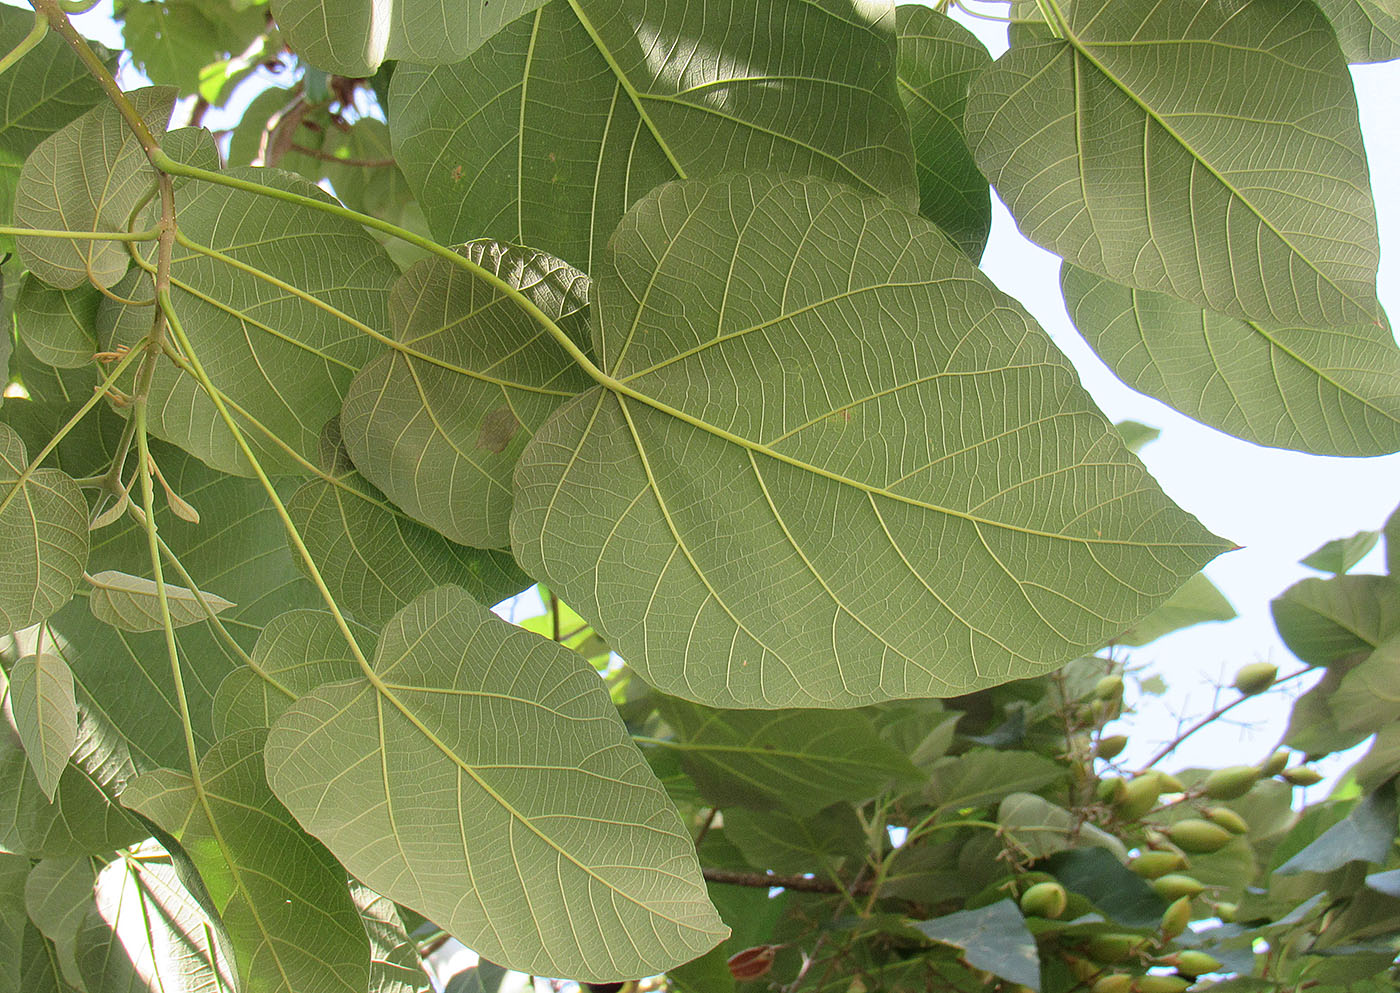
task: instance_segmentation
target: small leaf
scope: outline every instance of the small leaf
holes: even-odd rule
[[[418,953],[418,946],[409,935],[394,903],[352,879],[350,883],[351,896],[359,910],[361,920],[369,939],[371,954],[368,993],[428,993],[432,988]]]
[[[1160,429],[1131,420],[1127,420],[1115,424],[1126,446],[1136,454],[1140,454],[1142,449],[1160,436]]]
[[[52,803],[61,776],[77,743],[77,712],[72,672],[62,658],[50,654],[29,655],[16,662],[11,672],[10,692],[15,724],[41,789]]]
[[[441,587],[418,598],[388,623],[373,661],[373,677],[325,685],[296,701],[274,724],[266,749],[269,781],[289,810],[366,884],[445,927],[470,947],[515,970],[604,981],[654,974],[704,952],[727,934],[706,897],[690,837],[629,738],[595,670],[576,654],[502,621],[459,589]],[[403,831],[414,831],[421,843],[398,844]]]
[[[1118,644],[1136,647],[1147,644],[1170,633],[1203,623],[1229,621],[1238,616],[1233,607],[1211,580],[1201,572],[1190,579],[1161,605],[1114,640]]]
[[[1040,962],[1034,938],[1027,929],[1023,918],[1014,901],[1007,899],[974,910],[960,911],[912,925],[933,940],[958,948],[969,965],[1030,988],[1038,993],[1041,988]]]
[[[88,604],[95,618],[124,631],[143,632],[163,630],[164,624],[160,610],[157,584],[152,580],[113,570],[105,570],[87,577],[87,582],[93,588]],[[210,613],[218,614],[236,604],[212,593],[191,590],[185,587],[167,584],[165,590],[171,623],[175,627],[182,627],[206,620]]]
[[[1386,861],[1397,832],[1396,785],[1390,783],[1363,799],[1348,815],[1273,871],[1283,876],[1304,872],[1329,872],[1354,861],[1364,861],[1381,864]]]
[[[1365,557],[1378,542],[1381,532],[1377,531],[1361,531],[1349,537],[1336,539],[1326,543],[1299,562],[1304,565],[1316,570],[1337,575],[1345,574]]]

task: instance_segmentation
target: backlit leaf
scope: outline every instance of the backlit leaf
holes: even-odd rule
[[[70,290],[59,290],[45,284],[29,273],[23,280],[14,307],[16,326],[25,343],[39,360],[49,365],[65,368],[79,368],[91,363],[96,349],[96,315],[102,298],[98,291],[86,284]]]
[[[1376,321],[1377,232],[1351,77],[1326,21],[1313,4],[1297,0],[1164,4],[1149,0],[1078,0],[1068,8],[1067,38],[1014,48],[974,82],[965,118],[974,154],[1028,237],[1081,268],[1140,289],[1166,293],[1228,315],[1282,327],[1356,325]]]
[[[1389,577],[1359,575],[1306,579],[1293,585],[1272,602],[1272,613],[1280,638],[1299,659],[1312,665],[1325,665],[1357,652],[1369,652],[1390,636],[1400,631],[1400,583]]]
[[[351,896],[360,912],[361,920],[369,939],[371,951],[369,993],[425,993],[432,988],[422,965],[415,942],[409,935],[394,903],[352,879],[350,885]]]
[[[609,380],[562,407],[535,436],[518,463],[512,535],[517,561],[560,593],[653,687],[711,705],[759,707],[850,706],[905,696],[951,695],[1048,670],[1122,632],[1227,546],[1167,500],[1080,388],[1069,366],[1025,312],[1000,293],[928,222],[825,181],[745,176],[667,185],[638,204],[613,239],[614,252],[594,277],[594,350]]]
[[[10,672],[10,693],[14,722],[40,787],[51,802],[60,778],[77,743],[77,712],[72,672],[62,659],[53,654],[41,653],[20,659]]]
[[[93,858],[83,856],[39,861],[29,872],[25,882],[25,907],[30,918],[54,947],[63,977],[71,986],[80,987],[82,981],[75,955],[77,933],[88,907],[92,903],[96,869]]]
[[[508,26],[462,63],[432,68],[401,64],[392,81],[388,113],[398,159],[439,241],[450,244],[484,236],[540,249],[593,273],[606,241],[627,208],[659,182],[744,169],[816,174],[915,205],[912,148],[895,84],[893,3],[888,0],[772,0],[759,6],[747,0],[712,0],[706,4],[660,3],[653,0],[556,0]]]
[[[1387,0],[1318,0],[1318,4],[1336,32],[1339,45],[1350,63],[1365,63],[1386,61],[1400,56],[1400,8],[1393,4],[1387,9]]]
[[[1135,646],[1145,645],[1167,634],[1202,623],[1229,621],[1237,616],[1236,611],[1216,586],[1203,574],[1196,574],[1161,605],[1114,640],[1116,644]]]
[[[706,896],[689,835],[629,738],[594,669],[575,654],[502,621],[459,589],[443,588],[424,594],[388,623],[373,660],[374,677],[326,685],[301,698],[277,719],[267,743],[267,766],[272,788],[307,830],[325,842],[355,876],[397,902],[414,908],[495,962],[531,973],[606,981],[653,974],[703,953],[726,934]]]
[[[88,583],[92,588],[89,598],[89,607],[98,620],[125,631],[140,632],[163,630],[157,585],[153,580],[113,570],[105,570],[88,577]],[[206,620],[209,613],[218,614],[236,605],[230,601],[206,591],[198,591],[168,583],[165,588],[170,619],[173,626],[182,627]]]

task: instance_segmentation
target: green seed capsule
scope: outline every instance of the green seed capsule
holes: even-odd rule
[[[1138,953],[1145,947],[1147,939],[1137,935],[1109,933],[1096,935],[1089,940],[1087,950],[1090,956],[1099,962],[1115,962],[1122,961]]]
[[[1133,986],[1133,977],[1129,975],[1120,973],[1115,973],[1102,976],[1096,980],[1091,988],[1091,993],[1131,993]]]
[[[1140,818],[1155,806],[1159,792],[1159,785],[1157,776],[1143,776],[1128,782],[1121,798],[1115,802],[1116,812],[1120,819],[1131,821]]]
[[[1124,689],[1124,683],[1122,678],[1118,676],[1105,676],[1096,683],[1092,694],[1096,699],[1104,701],[1111,701],[1120,699]]]
[[[1208,853],[1216,851],[1223,847],[1233,839],[1234,835],[1230,830],[1210,821],[1194,818],[1180,820],[1167,828],[1167,833],[1171,841],[1187,853]]]
[[[1170,872],[1176,872],[1186,868],[1188,864],[1184,856],[1175,851],[1146,851],[1129,864],[1129,868],[1136,874],[1145,879],[1155,879]]]
[[[1245,695],[1256,695],[1269,689],[1276,680],[1278,670],[1276,666],[1263,662],[1245,665],[1238,670],[1234,679],[1234,687]]]
[[[1190,981],[1179,976],[1146,975],[1138,978],[1133,987],[1137,993],[1183,993],[1191,985]]]
[[[1207,819],[1235,835],[1242,835],[1248,832],[1248,825],[1240,815],[1228,807],[1213,807],[1205,811]]]
[[[1032,886],[1021,896],[1020,907],[1025,914],[1052,919],[1061,917],[1067,908],[1067,893],[1064,887],[1057,882],[1041,882]]]
[[[1128,743],[1128,738],[1125,734],[1100,737],[1095,750],[1096,757],[1106,760],[1111,760],[1122,752]]]
[[[1314,785],[1322,780],[1322,775],[1312,768],[1304,766],[1298,766],[1293,768],[1284,770],[1281,774],[1281,778],[1295,786],[1305,787]]]
[[[1151,885],[1162,898],[1169,901],[1174,901],[1182,897],[1193,897],[1204,891],[1205,887],[1199,880],[1187,875],[1174,873],[1162,876],[1152,881]]]
[[[1164,939],[1172,940],[1184,932],[1188,926],[1192,917],[1190,896],[1182,896],[1172,902],[1162,916],[1160,926]]]
[[[1222,768],[1214,771],[1206,778],[1203,789],[1206,795],[1216,800],[1229,800],[1244,796],[1257,782],[1260,777],[1260,772],[1257,768],[1242,765]]]
[[[1272,754],[1259,768],[1261,777],[1270,777],[1278,775],[1285,769],[1291,754],[1285,749],[1280,749]]]
[[[1174,965],[1178,972],[1185,976],[1193,978],[1204,974],[1218,972],[1223,968],[1222,962],[1207,953],[1194,950],[1186,950],[1178,953],[1175,957]]]

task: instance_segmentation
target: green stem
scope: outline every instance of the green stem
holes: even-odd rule
[[[0,226],[0,235],[7,235],[15,237],[34,237],[71,240],[95,241],[134,242],[154,241],[159,237],[160,232],[159,228],[133,232],[83,231],[74,231],[54,229],[42,229],[13,226]]]
[[[25,55],[36,47],[48,33],[49,26],[47,17],[43,13],[36,10],[33,25],[28,35],[13,49],[0,60],[0,75],[10,69]]]
[[[1053,36],[1057,38],[1069,38],[1070,34],[1067,21],[1055,0],[1037,0],[1037,4]]]

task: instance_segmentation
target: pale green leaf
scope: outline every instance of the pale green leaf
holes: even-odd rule
[[[800,816],[809,816],[838,800],[865,801],[892,783],[917,782],[922,776],[905,755],[882,740],[866,716],[854,712],[806,710],[770,711],[716,710],[669,698],[662,703],[662,714],[675,733],[675,740],[658,743],[679,753],[682,764],[708,801],[719,806],[740,805],[763,809],[785,808]]]
[[[1387,0],[1318,0],[1318,5],[1330,21],[1342,50],[1350,63],[1384,62],[1400,56],[1400,7],[1391,2],[1387,9]]]
[[[62,658],[52,654],[43,653],[24,657],[13,666],[10,675],[10,700],[15,725],[41,789],[49,800],[53,801],[59,780],[77,743],[77,709],[72,672]]]
[[[357,907],[370,944],[370,977],[368,993],[427,993],[431,986],[417,950],[417,943],[409,936],[394,902],[352,879],[349,892]]]
[[[272,788],[307,830],[318,837],[368,886],[430,918],[492,961],[530,973],[606,981],[653,974],[697,956],[726,934],[707,898],[689,835],[633,744],[594,669],[575,654],[500,620],[460,590],[448,587],[425,593],[387,624],[373,661],[373,677],[326,685],[303,697],[277,719],[267,743],[267,767]]]
[[[1381,535],[1381,531],[1361,531],[1349,537],[1336,539],[1326,543],[1300,561],[1300,563],[1310,568],[1336,575],[1344,574],[1361,561],[1376,545]]]
[[[92,590],[89,597],[89,608],[98,620],[125,631],[142,632],[163,630],[164,623],[160,609],[158,585],[152,580],[113,570],[105,570],[88,577],[87,581]],[[233,602],[206,591],[200,591],[166,583],[165,590],[170,621],[174,627],[182,627],[206,620],[211,613],[216,615],[234,606]]]
[[[942,812],[952,812],[994,804],[1013,793],[1037,791],[1065,777],[1063,767],[1047,757],[1026,751],[974,748],[958,756],[942,758],[933,764],[923,794],[926,801]]]
[[[180,233],[194,243],[226,254],[232,262],[177,244],[171,266],[172,303],[203,367],[234,407],[234,416],[268,473],[306,472],[302,459],[315,463],[321,426],[338,412],[349,381],[378,348],[371,335],[388,326],[388,293],[399,272],[377,242],[359,225],[309,208],[211,184],[192,183],[180,193]],[[250,465],[194,376],[161,362],[153,380],[150,402],[150,430],[224,472],[252,475]],[[134,344],[151,329],[152,309],[103,300],[98,326],[103,348]],[[330,197],[303,179],[277,170],[246,168],[230,171],[234,177],[325,200]],[[116,288],[126,298],[149,301],[153,296],[149,276],[135,273]]]
[[[1400,508],[1397,508],[1389,517],[1384,525],[1382,530],[1385,537],[1386,553],[1386,568],[1390,575],[1396,579],[1400,579]]]
[[[1157,608],[1113,640],[1117,644],[1132,646],[1145,645],[1167,634],[1202,623],[1230,621],[1237,616],[1236,611],[1212,581],[1203,574],[1198,574],[1189,579],[1182,587]]]
[[[1387,577],[1364,575],[1344,575],[1328,579],[1310,578],[1293,585],[1271,603],[1273,618],[1281,639],[1299,659],[1312,665],[1326,665],[1358,652],[1369,652],[1390,636],[1400,631],[1400,582]]]
[[[1013,900],[1005,899],[977,909],[960,911],[912,925],[931,939],[957,948],[970,966],[987,971],[1037,992],[1041,989],[1040,963],[1035,939],[1027,928],[1021,913]]]
[[[0,575],[0,631],[18,631],[52,615],[71,599],[80,580],[89,552],[87,503],[74,480],[57,468],[39,468],[20,485],[19,480],[29,464],[27,448],[12,428],[0,424],[0,560],[6,564]]]
[[[189,893],[181,886],[173,867],[148,855],[144,858],[121,858],[104,868],[97,878],[95,903],[89,908],[77,938],[77,959],[88,993],[225,993],[238,990],[229,949],[217,941],[216,934]]]
[[[724,833],[742,852],[751,865],[779,873],[804,873],[838,869],[844,861],[858,863],[866,850],[866,839],[859,820],[849,803],[837,803],[810,817],[798,817],[787,811],[755,811],[739,807],[724,810]]]
[[[44,284],[32,274],[26,274],[14,304],[14,315],[18,334],[42,363],[63,368],[77,368],[91,364],[96,350],[96,316],[102,297],[96,289],[86,284],[70,290],[59,290]]]
[[[509,22],[541,6],[544,0],[341,0],[272,0],[271,8],[286,41],[301,58],[325,72],[354,77],[371,76],[385,59],[422,63],[443,63],[461,61]]]
[[[268,728],[297,699],[325,683],[355,678],[361,673],[334,616],[325,610],[291,610],[272,618],[262,630],[250,656],[261,673],[246,665],[235,669],[221,681],[213,701],[213,725],[215,737],[221,739],[248,728]],[[377,635],[361,625],[350,622],[352,632],[363,651],[372,652]]]
[[[174,836],[191,855],[227,929],[245,989],[281,993],[364,993],[370,977],[369,941],[345,881],[345,872],[321,845],[303,833],[266,785],[262,755],[267,730],[254,728],[220,740],[200,761],[198,787],[188,774],[166,769],[145,773],[127,784],[122,803],[146,816]]]
[[[1062,268],[1061,281],[1068,310],[1081,333],[1110,368],[1127,384],[1208,425],[1258,444],[1328,455],[1360,456],[1390,453],[1400,448],[1400,351],[1387,324],[1380,322],[1316,328],[1277,326],[1230,317],[1160,293],[1124,287],[1067,264]]]
[[[0,993],[29,993],[20,986],[20,967],[26,933],[32,926],[26,916],[23,896],[29,864],[28,860],[20,856],[0,853]]]
[[[898,84],[912,132],[920,194],[919,214],[939,225],[973,260],[981,257],[991,225],[990,187],[972,158],[961,125],[971,79],[992,63],[988,51],[971,31],[949,17],[922,5],[906,4],[898,7]]]
[[[507,549],[477,549],[458,544],[411,518],[359,475],[340,441],[338,418],[331,421],[323,432],[322,462],[329,476],[310,479],[288,500],[287,509],[337,603],[368,624],[381,624],[424,591],[447,582],[462,587],[487,606],[498,603],[528,587],[532,582],[518,567]]]
[[[1341,729],[1367,734],[1375,732],[1400,718],[1400,635],[1393,635],[1378,646],[1367,658],[1345,674],[1329,700],[1329,707]]]
[[[626,209],[660,182],[745,169],[814,174],[893,197],[912,209],[916,202],[913,151],[894,79],[894,6],[890,0],[768,0],[712,0],[706,4],[660,3],[655,0],[557,0],[510,25],[464,62],[441,67],[398,66],[391,85],[388,117],[400,165],[418,197],[438,241],[449,244],[483,236],[538,248],[593,273],[604,245]]]
[[[344,444],[360,473],[412,517],[457,543],[483,548],[508,546],[512,472],[522,449],[542,423],[566,400],[586,389],[591,383],[572,360],[510,296],[447,260],[436,256],[417,263],[396,282],[389,305],[396,339],[402,345],[373,361],[353,380],[339,420]],[[587,340],[588,279],[582,272],[543,253],[501,244],[476,242],[458,249],[465,257],[518,290],[577,340]]]
[[[1145,446],[1158,438],[1161,434],[1160,429],[1132,420],[1127,420],[1114,424],[1126,446],[1136,454],[1140,454]]]
[[[1068,8],[1067,38],[1014,48],[975,81],[964,118],[975,156],[1028,237],[1080,267],[1135,288],[1163,292],[1238,318],[1287,327],[1355,325],[1376,321],[1377,230],[1351,78],[1326,20],[1311,3],[1254,1],[1184,4],[1137,0],[1078,0]]]
[[[82,982],[75,955],[77,934],[87,909],[93,900],[96,867],[91,858],[84,856],[39,861],[29,872],[24,884],[24,901],[28,915],[44,936],[53,943],[63,977],[69,985],[80,987]]]
[[[1046,671],[1113,638],[1163,600],[1227,544],[1169,502],[1078,385],[1077,375],[1026,313],[994,288],[930,222],[825,181],[744,176],[667,185],[638,204],[613,238],[614,253],[594,277],[594,346],[608,384],[567,403],[536,435],[517,464],[512,540],[521,567],[554,587],[653,687],[714,706],[851,706],[899,697],[951,695]]]
[[[74,993],[84,987],[70,985],[65,979],[55,946],[31,923],[24,927],[23,946],[19,962],[20,977],[17,989],[25,993]],[[106,993],[101,989],[96,993]]]
[[[183,94],[199,90],[202,70],[208,65],[244,52],[256,36],[266,28],[266,12],[262,5],[237,0],[128,0],[118,7],[123,24],[123,38],[134,63],[152,82],[176,85]]]
[[[1069,811],[1031,793],[1013,793],[1003,799],[998,807],[997,820],[1007,838],[1027,857],[1033,859],[1047,856],[1059,851],[1083,847],[1105,848],[1121,862],[1127,862],[1127,849],[1119,839],[1093,824],[1084,823]]]
[[[18,226],[79,232],[114,232],[127,230],[128,220],[139,203],[153,190],[157,178],[140,144],[114,105],[106,101],[40,143],[26,160],[20,174],[14,215]],[[18,238],[19,255],[28,269],[44,282],[62,289],[72,289],[89,282],[109,288],[126,273],[132,259],[125,243],[110,241],[85,241],[22,236]],[[173,89],[152,87],[126,94],[157,138],[162,135],[175,97]]]

